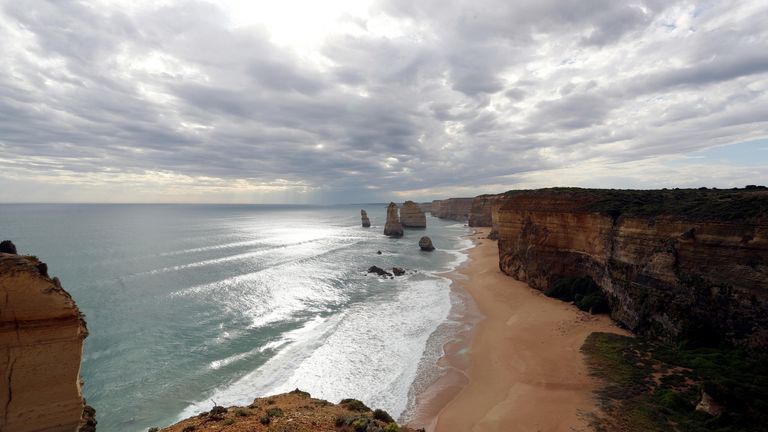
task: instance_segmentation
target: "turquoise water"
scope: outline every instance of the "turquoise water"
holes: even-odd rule
[[[459,324],[446,322],[452,306],[459,302],[446,279],[436,274],[455,268],[464,258],[468,229],[461,224],[429,217],[427,230],[407,230],[403,239],[391,239],[382,235],[385,204],[327,207],[197,205],[38,205],[0,204],[0,238],[13,240],[20,253],[36,255],[49,264],[49,274],[58,276],[86,315],[90,334],[86,341],[82,370],[86,400],[96,408],[100,431],[144,431],[151,426],[164,426],[217,404],[244,404],[259,396],[300,388],[333,402],[351,396],[407,420],[416,390],[432,379],[433,366],[443,344]],[[406,276],[384,280],[364,272],[373,264],[386,268],[396,266],[410,270]],[[432,253],[420,252],[417,243],[421,235],[430,235],[438,250]],[[369,230],[360,227],[359,208],[367,209],[373,225]]]

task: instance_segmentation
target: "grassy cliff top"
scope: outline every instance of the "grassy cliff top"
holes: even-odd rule
[[[512,190],[502,194],[510,198],[525,197],[529,199],[539,196],[543,198],[573,201],[573,210],[604,213],[617,217],[622,215],[633,216],[679,216],[692,219],[734,221],[768,221],[768,188],[761,186],[749,186],[745,188],[723,189],[677,189],[643,190],[565,188],[552,188],[533,190]]]

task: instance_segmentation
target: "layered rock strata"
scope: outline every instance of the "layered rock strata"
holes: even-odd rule
[[[492,228],[487,238],[496,239],[498,234],[498,228],[494,216],[497,212],[499,206],[502,201],[501,196],[497,195],[481,195],[474,198],[472,204],[470,211],[468,223],[469,227],[488,227]]]
[[[387,216],[384,228],[384,234],[391,237],[402,237],[404,233],[403,228],[400,222],[397,205],[391,201],[387,208]]]
[[[87,334],[86,325],[73,299],[60,285],[57,279],[48,277],[46,265],[34,257],[0,253],[0,367],[3,383],[0,387],[0,430],[17,432],[74,431],[87,422],[80,423],[85,407],[80,386],[80,366],[84,339]]]
[[[432,202],[431,209],[431,214],[436,217],[464,222],[468,220],[474,198],[450,198],[445,200],[436,200]]]
[[[419,205],[412,201],[405,201],[400,209],[400,222],[404,228],[426,228],[426,218],[424,213],[419,206]]]
[[[366,211],[363,209],[361,209],[361,217],[362,227],[367,228],[371,226],[371,223]]]
[[[668,336],[694,336],[733,342],[763,349],[768,348],[768,190],[719,191],[715,190],[626,191],[571,189],[546,189],[533,191],[514,191],[498,196],[498,208],[493,212],[498,225],[500,270],[538,289],[547,289],[554,281],[566,277],[591,277],[608,296],[613,318],[633,331]]]

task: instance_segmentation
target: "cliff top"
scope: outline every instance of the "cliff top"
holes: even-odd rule
[[[381,410],[373,411],[359,401],[352,399],[344,399],[337,405],[324,400],[312,398],[310,394],[297,389],[289,393],[255,399],[250,405],[243,407],[213,407],[211,411],[200,414],[163,429],[159,432],[222,431],[238,432],[245,431],[253,432],[262,431],[324,431],[350,432],[354,431],[403,432],[417,432],[416,430],[404,427],[398,427],[387,413]]]
[[[506,197],[523,199],[539,197],[553,200],[552,209],[603,213],[616,217],[621,215],[650,217],[655,216],[682,216],[686,218],[700,220],[745,221],[755,222],[768,220],[768,188],[761,186],[748,186],[744,188],[722,189],[677,189],[643,190],[565,188],[551,188],[532,190],[513,190],[503,193]]]

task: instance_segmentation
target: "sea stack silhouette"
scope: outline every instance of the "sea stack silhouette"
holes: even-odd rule
[[[371,226],[370,220],[368,216],[366,211],[363,209],[361,209],[361,213],[362,227],[367,228]]]
[[[387,217],[384,229],[384,234],[391,237],[403,237],[403,228],[400,222],[397,205],[391,201],[387,208]]]

